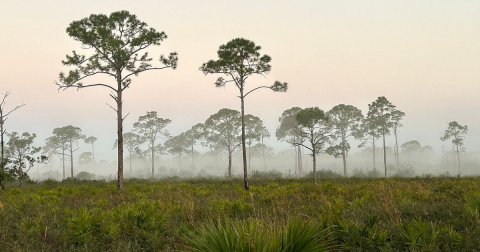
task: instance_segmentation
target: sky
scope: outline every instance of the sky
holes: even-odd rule
[[[115,112],[106,104],[115,105],[106,88],[58,91],[54,84],[60,72],[70,70],[60,63],[73,50],[81,52],[81,45],[64,32],[70,23],[93,14],[109,14],[114,11],[128,10],[150,26],[167,34],[168,38],[161,46],[148,50],[153,58],[175,51],[179,54],[179,68],[145,72],[133,79],[133,83],[124,95],[124,112],[129,114],[124,123],[125,132],[131,131],[134,122],[148,111],[156,111],[160,117],[173,120],[167,128],[173,136],[187,130],[196,123],[202,122],[222,108],[240,109],[237,88],[232,85],[215,89],[214,82],[219,75],[203,75],[199,68],[203,62],[216,58],[218,47],[234,38],[241,37],[251,40],[262,47],[261,53],[270,55],[272,68],[268,75],[249,78],[246,84],[247,89],[273,84],[277,80],[289,83],[289,90],[285,93],[274,93],[265,89],[256,91],[246,98],[246,112],[260,117],[273,135],[278,125],[278,118],[284,110],[294,107],[318,107],[326,111],[339,104],[355,105],[366,114],[369,104],[380,96],[384,96],[406,114],[399,137],[400,143],[415,139],[423,145],[431,145],[438,155],[442,146],[451,146],[439,140],[451,120],[470,127],[465,142],[466,151],[480,151],[480,103],[478,97],[480,93],[480,1],[414,0],[390,1],[378,0],[360,1],[308,0],[290,1],[227,1],[223,0],[195,1],[109,1],[62,1],[56,0],[34,1],[0,1],[0,93],[10,91],[6,106],[7,110],[24,102],[25,106],[11,114],[6,123],[7,131],[37,133],[36,145],[42,146],[55,128],[70,125],[80,127],[85,135],[97,137],[96,158],[114,160],[116,151],[112,148],[116,135]],[[272,138],[266,142],[279,151],[289,146]],[[387,140],[387,145],[393,145],[394,140],[391,135]]]

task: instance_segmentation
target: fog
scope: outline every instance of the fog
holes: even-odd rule
[[[389,177],[442,176],[471,176],[480,174],[480,152],[460,152],[460,169],[458,163],[458,157],[451,150],[447,150],[443,153],[409,153],[401,150],[399,154],[400,168],[396,169],[393,149],[387,146],[387,172]],[[155,160],[155,178],[174,177],[186,178],[199,177],[210,177],[227,178],[228,164],[228,159],[224,152],[215,152],[209,151],[202,153],[195,151],[193,161],[191,155],[182,155],[181,161],[177,156],[157,156]],[[249,176],[255,176],[264,172],[263,176],[270,178],[287,177],[298,177],[311,176],[312,169],[312,159],[309,151],[302,148],[302,166],[299,170],[296,160],[295,151],[293,147],[276,152],[267,151],[264,160],[261,153],[252,153],[251,157],[246,156],[250,163],[249,168]],[[372,148],[368,147],[359,151],[350,153],[347,159],[347,176],[352,177],[384,177],[383,148],[376,148],[376,159],[374,168]],[[115,180],[117,176],[117,161],[97,160],[94,168],[93,163],[74,163],[74,177],[81,179],[96,179]],[[124,178],[137,178],[150,179],[152,174],[151,167],[151,160],[144,155],[133,154],[131,158],[126,152],[124,163]],[[33,167],[28,174],[34,180],[54,179],[59,180],[63,179],[62,159],[57,155],[52,158],[50,163]],[[317,169],[320,173],[320,177],[343,177],[343,159],[320,153],[317,157]],[[241,148],[233,154],[232,175],[238,177],[243,177],[243,168]],[[65,174],[66,178],[70,177],[70,163],[68,158],[65,158]]]

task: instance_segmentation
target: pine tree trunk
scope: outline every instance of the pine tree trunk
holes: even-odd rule
[[[245,134],[245,123],[244,114],[245,116],[244,109],[244,102],[243,89],[243,85],[241,89],[240,89],[241,109],[241,117],[242,137],[242,142],[243,160],[244,180],[244,186],[245,190],[249,190],[248,176],[247,165],[246,151]]]
[[[232,155],[230,147],[228,149],[228,178],[231,179],[232,175]]]
[[[347,177],[347,173],[346,156],[346,135],[345,130],[342,126],[341,131],[341,137],[342,143],[341,141],[342,153],[343,162],[344,172],[344,176]]]
[[[316,153],[315,155],[316,150],[314,146],[313,149],[312,153],[313,163],[313,171],[314,183],[316,186],[317,182],[317,177],[316,162]]]
[[[152,139],[151,146],[151,166],[152,178],[154,178],[154,142]]]
[[[4,165],[5,167],[6,162],[4,162],[4,146],[5,148],[4,141],[4,134],[5,132],[3,128],[4,124],[3,118],[3,114],[0,114],[0,134],[1,138],[0,142],[1,146],[1,159],[0,164],[1,168],[0,172],[3,173],[5,172]],[[5,191],[5,187],[4,182],[2,179],[0,182],[2,191]],[[1,109],[0,107],[0,112],[2,112]]]
[[[251,165],[251,142],[248,147],[248,167],[250,167],[250,171],[251,173],[251,168],[252,170]]]
[[[23,164],[22,159],[23,161],[23,156],[21,155],[19,155],[19,161],[18,159],[19,167],[19,171],[18,169],[19,175],[19,179],[20,187],[23,187],[23,173],[22,168]]]
[[[302,164],[302,159],[301,146],[298,146],[297,154],[298,160],[298,167],[299,175],[302,175],[303,171]]]
[[[457,146],[457,156],[458,160],[459,172],[459,176],[461,174],[461,170],[460,159],[460,154],[458,144]]]
[[[117,183],[117,189],[122,191],[123,187],[123,123],[122,106],[123,108],[122,91],[121,76],[122,75],[118,74],[117,81],[117,101],[116,99],[117,105],[117,132],[118,146],[117,151],[118,155],[117,159],[118,163],[118,170],[117,174],[118,178]]]
[[[300,147],[295,145],[294,148],[294,159],[295,159],[294,161],[295,173],[299,172],[298,167],[298,153],[297,149]]]
[[[454,171],[456,166],[455,165],[455,146],[456,145],[452,144],[453,159],[453,169]]]
[[[398,145],[397,132],[395,128],[394,132],[395,138],[396,151],[395,149],[396,157],[396,167],[398,172],[400,165],[399,158]]]
[[[71,178],[74,179],[73,163],[73,144],[71,140],[70,141],[70,156],[71,172]]]
[[[385,178],[387,178],[387,170],[386,157],[386,153],[385,138],[385,130],[382,131],[383,140],[383,144],[384,164],[385,174]]]
[[[375,157],[375,151],[376,153],[375,146],[375,137],[373,134],[372,136],[373,152],[373,170],[376,170]]]
[[[264,167],[264,171],[266,171],[267,170],[265,156],[265,149],[266,145],[265,147],[263,139],[263,133],[262,135],[262,139],[261,137],[262,143],[262,154]]]
[[[62,158],[63,174],[63,178],[65,181],[66,176],[65,167],[65,148],[62,144]]]
[[[94,178],[96,178],[96,164],[94,150],[94,146],[92,142],[92,148],[93,162],[94,174]]]

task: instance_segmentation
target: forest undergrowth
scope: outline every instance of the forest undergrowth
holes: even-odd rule
[[[285,178],[270,179],[265,176],[251,179],[250,191],[243,190],[241,178],[232,179],[204,178],[180,179],[175,177],[158,180],[126,179],[124,191],[118,192],[115,182],[71,180],[60,182],[49,180],[37,183],[31,182],[22,188],[11,185],[4,192],[0,192],[0,247],[2,251],[480,251],[480,177],[428,177],[377,179],[367,178],[320,178],[317,186],[308,178],[295,179]]]

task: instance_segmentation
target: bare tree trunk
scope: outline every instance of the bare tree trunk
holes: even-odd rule
[[[382,131],[383,140],[383,144],[384,164],[385,174],[385,178],[387,178],[387,172],[386,157],[386,153],[385,138],[385,130]]]
[[[302,159],[301,146],[298,146],[297,153],[297,154],[298,170],[300,176],[303,172],[302,165]]]
[[[151,146],[151,166],[152,174],[152,178],[154,178],[154,141],[152,141]]]
[[[250,172],[252,168],[251,167],[251,142],[248,147],[248,167],[250,167]]]
[[[455,146],[456,145],[452,144],[453,159],[453,169],[454,171],[456,166],[455,165]]]
[[[244,180],[244,186],[245,190],[249,190],[248,176],[247,165],[246,150],[245,137],[245,133],[244,106],[243,86],[243,84],[241,89],[240,90],[241,108],[241,112],[242,132],[242,142],[243,160]]]
[[[457,144],[456,148],[457,146],[457,154],[458,162],[459,170],[459,174],[461,174],[461,170],[460,159],[460,154],[459,149]]]
[[[96,167],[95,162],[96,164],[95,160],[94,147],[93,142],[92,144],[92,148],[93,162],[94,174],[94,178],[96,178]]]
[[[376,168],[375,159],[375,151],[376,153],[375,146],[375,137],[376,136],[372,135],[372,139],[373,151],[373,170],[377,169]]]
[[[297,151],[299,147],[295,145],[294,148],[294,157],[295,161],[294,159],[295,175],[298,171],[299,173],[298,168],[298,151]]]
[[[117,148],[118,155],[117,159],[118,163],[118,170],[117,174],[118,176],[117,185],[117,189],[122,191],[123,187],[123,133],[123,121],[122,106],[123,108],[122,91],[121,76],[122,75],[118,74],[117,83],[118,87],[117,88],[117,99],[116,97],[117,105],[117,128],[118,150]]]
[[[317,182],[317,176],[316,172],[317,174],[316,165],[316,153],[315,155],[316,150],[314,146],[313,149],[312,153],[313,163],[313,171],[314,183],[316,186]],[[313,144],[312,145],[313,147]]]
[[[264,171],[266,171],[267,170],[265,158],[265,149],[266,145],[265,147],[263,139],[263,133],[262,135],[262,139],[261,137],[262,145],[262,154],[264,167]]]
[[[229,146],[228,151],[228,178],[230,178],[231,180],[232,174],[232,154]]]
[[[347,177],[347,173],[346,156],[346,148],[345,146],[346,142],[345,129],[342,128],[341,131],[342,145],[342,154],[344,170],[344,176]]]
[[[394,133],[395,137],[395,144],[396,148],[395,152],[396,156],[396,167],[398,172],[400,165],[399,159],[398,144],[397,133],[396,128],[394,131],[395,135]]]
[[[23,187],[23,176],[22,165],[23,165],[21,161],[19,163],[19,181],[20,187]]]
[[[65,149],[63,145],[62,146],[62,159],[63,173],[63,177],[64,181],[66,177],[65,166],[65,151],[64,151]]]
[[[70,156],[71,172],[71,178],[74,179],[73,163],[73,144],[71,140],[70,141]]]
[[[5,148],[4,141],[4,135],[5,131],[3,127],[4,127],[3,115],[4,114],[0,114],[0,126],[1,144],[1,159],[0,164],[1,168],[0,172],[3,173],[5,172],[5,168],[4,167],[6,163],[4,157],[4,146]],[[3,179],[0,182],[2,191],[5,191],[5,187]],[[4,113],[3,112],[0,106],[0,112],[1,112]]]

